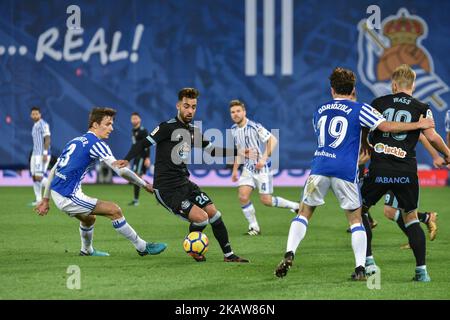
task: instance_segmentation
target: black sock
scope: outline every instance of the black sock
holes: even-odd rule
[[[189,232],[193,232],[197,231],[199,232],[203,232],[203,231],[206,227],[206,225],[200,226],[193,223],[190,223],[189,230]]]
[[[425,265],[426,245],[425,234],[421,227],[419,223],[413,223],[406,228],[409,241],[409,243],[413,251],[416,261],[416,266],[420,266]]]
[[[139,199],[140,187],[136,185],[134,185],[134,200],[138,200]]]
[[[368,215],[367,213],[363,213],[362,216],[362,220],[364,227],[366,231],[367,239],[367,244],[366,257],[371,256],[372,256],[372,250],[371,246],[372,236],[372,231],[371,229],[369,220]]]
[[[400,213],[396,222],[401,230],[405,233],[404,234],[408,236],[407,230],[404,223],[403,218],[401,214],[402,213]]]
[[[367,212],[368,219],[371,224],[373,223],[373,219],[370,214],[370,212]]]
[[[219,243],[222,250],[224,254],[230,253],[232,251],[231,246],[229,242],[228,233],[225,225],[221,217],[214,221],[211,225],[215,237]]]
[[[419,221],[426,224],[428,221],[429,217],[429,213],[427,212],[418,212],[418,217]]]

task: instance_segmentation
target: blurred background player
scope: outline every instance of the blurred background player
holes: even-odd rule
[[[157,201],[170,212],[190,222],[189,231],[203,231],[209,223],[212,228],[215,237],[219,243],[224,255],[224,262],[250,262],[238,256],[233,252],[229,241],[228,232],[223,220],[221,212],[217,210],[210,197],[195,184],[188,179],[190,175],[187,166],[192,148],[201,148],[209,152],[212,156],[219,155],[227,156],[227,150],[222,148],[214,147],[211,142],[204,139],[198,127],[191,124],[197,109],[198,90],[194,88],[184,88],[179,91],[176,106],[178,113],[176,117],[162,123],[153,130],[147,138],[134,145],[125,157],[125,160],[119,160],[118,165],[124,166],[145,148],[156,144],[156,154],[154,176],[154,190]],[[191,255],[198,262],[206,261],[205,255]],[[229,156],[238,156],[236,147]]]
[[[57,207],[71,217],[77,218],[80,222],[80,228],[81,245],[80,256],[109,256],[108,253],[95,250],[92,245],[93,239],[94,225],[97,215],[104,216],[110,219],[115,230],[130,241],[136,249],[139,255],[158,254],[166,249],[166,244],[146,242],[140,238],[136,232],[127,222],[119,206],[113,202],[105,201],[89,197],[82,192],[81,183],[85,175],[95,164],[96,160],[103,161],[118,174],[127,180],[151,192],[153,187],[127,168],[118,169],[113,164],[116,160],[109,147],[103,140],[108,138],[113,129],[114,118],[116,111],[110,108],[94,108],[89,115],[89,129],[87,133],[68,142],[64,148],[49,176],[49,183],[45,190],[44,198],[35,209],[41,215],[46,215],[49,210],[49,198],[50,194]]]
[[[299,206],[297,202],[290,201],[278,196],[273,196],[273,174],[271,170],[271,162],[270,157],[278,142],[276,138],[266,129],[260,124],[249,120],[246,116],[246,109],[244,103],[238,100],[232,100],[229,104],[231,118],[235,124],[232,126],[231,131],[235,145],[238,149],[253,148],[258,151],[258,158],[254,160],[249,159],[245,159],[242,172],[240,178],[238,178],[238,169],[242,161],[235,160],[232,173],[232,182],[238,181],[238,195],[243,213],[249,224],[247,235],[259,235],[261,231],[255,215],[256,211],[250,199],[253,189],[258,188],[261,202],[266,206],[273,207],[285,208],[293,210],[298,210]]]
[[[418,123],[398,123],[386,121],[381,114],[368,105],[354,101],[356,77],[352,71],[341,68],[335,68],[330,77],[331,93],[333,100],[318,107],[313,117],[313,123],[318,145],[312,163],[310,175],[307,180],[303,192],[302,203],[299,214],[292,221],[289,232],[286,251],[284,258],[276,268],[275,273],[276,277],[284,277],[292,265],[295,253],[300,243],[305,236],[308,224],[316,207],[325,204],[324,199],[329,189],[332,189],[342,208],[345,212],[351,229],[351,240],[355,261],[355,272],[351,275],[351,280],[365,280],[365,258],[367,241],[365,229],[362,224],[361,209],[362,205],[358,180],[358,167],[361,143],[362,128],[378,129],[384,132],[400,132],[433,126],[434,122],[430,119],[423,119]]]
[[[45,177],[51,157],[50,152],[50,129],[48,123],[41,117],[40,107],[35,106],[31,108],[31,118],[34,123],[32,130],[33,148],[30,163],[30,170],[33,181],[33,188],[35,195],[35,201],[31,202],[30,205],[34,206],[42,200],[42,187],[46,185],[47,181]]]
[[[415,148],[420,135],[420,129],[410,132],[403,132],[395,134],[389,134],[379,131],[375,131],[371,139],[374,150],[371,155],[371,159],[368,176],[364,180],[361,190],[364,204],[364,211],[377,203],[379,199],[389,191],[393,193],[398,202],[398,207],[401,212],[408,239],[416,260],[415,281],[427,282],[431,280],[426,269],[426,248],[425,235],[420,225],[417,213],[419,192],[419,183],[417,173],[417,165]],[[373,108],[384,115],[389,120],[402,121],[406,123],[417,120],[424,116],[432,119],[432,112],[429,106],[412,97],[415,86],[416,73],[407,65],[401,65],[395,69],[392,75],[392,94],[375,99],[372,103]],[[421,131],[434,148],[443,154],[445,158],[440,165],[444,165],[450,161],[450,151],[433,127]],[[375,264],[371,250],[372,231],[367,227],[368,222],[363,215],[363,220],[366,227],[368,242],[367,249],[366,268],[372,268]]]
[[[133,159],[132,170],[139,176],[145,175],[146,171],[150,166],[150,148],[145,148],[137,157]],[[148,132],[141,123],[141,117],[137,112],[133,112],[131,116],[132,130],[132,145],[146,138],[148,134]],[[136,185],[133,186],[134,192],[134,197],[132,201],[127,205],[138,206],[139,204],[139,199],[140,187]]]

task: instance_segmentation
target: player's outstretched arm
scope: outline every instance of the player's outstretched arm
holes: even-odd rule
[[[235,157],[235,160],[233,166],[232,172],[232,176],[231,178],[232,182],[237,182],[239,179],[239,175],[238,170],[240,163],[239,158],[241,157]]]
[[[146,191],[151,192],[153,191],[151,185],[141,178],[128,168],[127,167],[119,168],[114,164],[118,162],[114,157],[110,157],[108,158],[103,160],[107,165],[119,175],[128,181],[142,188],[146,189]]]
[[[434,129],[435,128],[428,128],[430,129],[423,130],[423,134],[431,145],[431,146],[442,154],[444,155],[446,163],[444,164],[449,164],[450,162],[450,151],[449,147],[445,144],[442,138]]]
[[[50,202],[49,204],[50,194],[50,187],[55,174],[56,169],[56,165],[55,165],[50,172],[48,177],[48,181],[45,187],[42,201],[35,207],[35,211],[40,215],[43,216],[47,214],[50,208]]]
[[[419,140],[431,156],[433,160],[433,164],[435,168],[439,168],[445,166],[446,162],[439,154],[437,150],[433,147],[424,135],[422,132],[419,137]]]
[[[261,157],[256,165],[256,169],[259,170],[263,168],[267,161],[267,160],[272,154],[275,148],[278,143],[278,140],[272,135],[270,135],[270,136],[266,143],[265,149]]]
[[[430,118],[424,118],[422,114],[418,122],[413,122],[409,123],[405,122],[399,122],[383,121],[375,128],[383,132],[397,133],[409,131],[422,130],[433,128],[435,127],[434,119]]]

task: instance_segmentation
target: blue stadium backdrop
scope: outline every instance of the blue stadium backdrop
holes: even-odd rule
[[[1,0],[0,5],[0,128],[2,140],[0,147],[0,168],[27,168],[32,145],[30,107],[36,104],[42,108],[43,117],[49,122],[52,133],[52,154],[57,155],[67,141],[86,130],[88,110],[93,106],[111,106],[119,110],[113,134],[109,142],[117,157],[124,156],[130,145],[130,112],[137,111],[143,115],[144,125],[150,129],[174,115],[178,88],[196,86],[201,92],[196,120],[203,120],[203,129],[216,128],[224,131],[232,125],[227,104],[230,99],[239,98],[247,104],[248,116],[270,129],[280,129],[280,167],[286,169],[308,169],[316,143],[311,124],[311,116],[316,105],[328,100],[330,95],[328,77],[335,65],[354,69],[358,76],[358,100],[369,102],[376,96],[389,92],[389,72],[400,63],[413,64],[418,76],[416,96],[432,104],[439,134],[444,135],[444,115],[450,102],[450,58],[450,34],[450,1],[378,1],[381,15],[381,29],[365,29],[360,22],[371,15],[365,12],[374,1],[256,0],[150,0],[144,1],[134,0],[75,1],[81,11],[81,29],[68,29],[66,10],[74,1]],[[419,163],[431,165],[431,158],[419,147]]]

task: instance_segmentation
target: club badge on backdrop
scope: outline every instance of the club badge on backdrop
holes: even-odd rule
[[[447,109],[447,103],[441,98],[442,94],[448,92],[449,88],[435,72],[433,57],[421,43],[428,37],[428,26],[425,20],[416,15],[411,15],[406,8],[400,8],[396,15],[389,16],[382,21],[381,30],[369,29],[364,19],[358,25],[359,34],[358,43],[358,72],[362,82],[377,96],[385,95],[391,93],[390,77],[395,68],[401,64],[411,65],[417,74],[415,96],[420,100],[430,104],[439,111]]]

